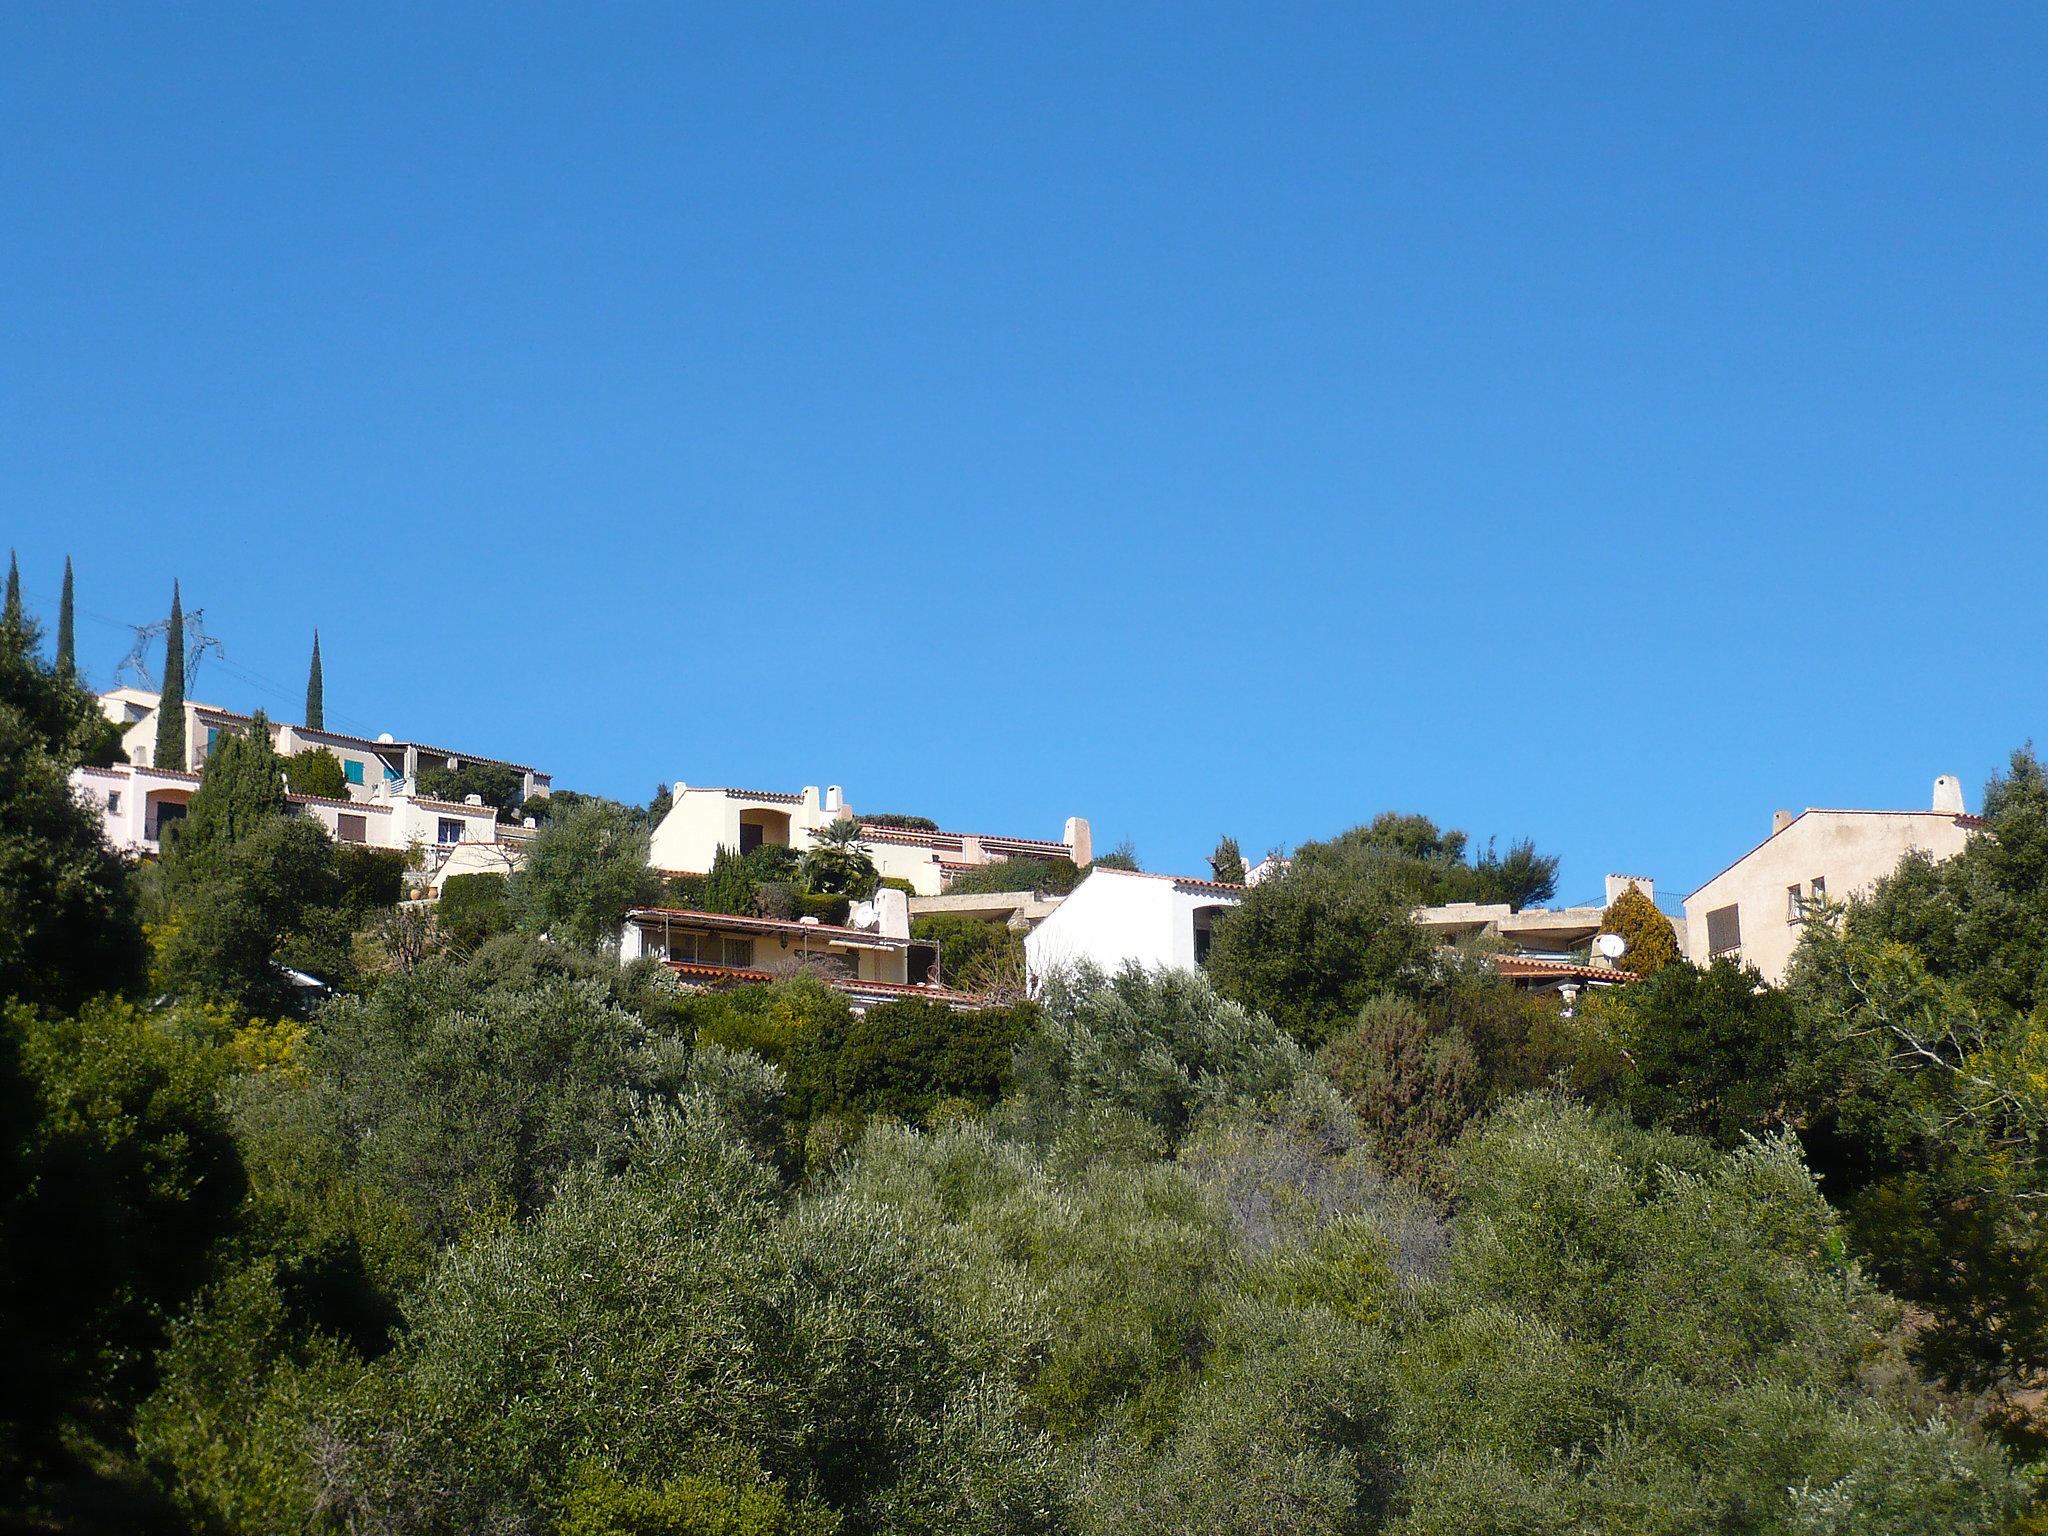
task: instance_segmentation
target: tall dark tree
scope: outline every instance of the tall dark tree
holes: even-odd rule
[[[179,584],[174,579],[174,591],[166,638],[164,672],[159,704],[158,728],[154,762],[156,767],[182,770],[186,763],[184,622]]]
[[[218,866],[222,855],[270,822],[288,814],[283,762],[270,744],[267,718],[259,711],[246,732],[223,732],[209,756],[199,788],[190,801],[187,815],[177,827],[165,856],[165,875],[174,887],[181,887]]]
[[[91,698],[44,664],[37,653],[41,634],[25,616],[19,627],[0,623],[0,995],[48,1009],[69,1009],[94,992],[115,992],[142,979],[143,949],[133,892],[120,860],[104,842],[99,816],[72,791],[71,775],[104,722]]]
[[[14,552],[10,549],[10,559],[5,591],[4,608],[0,608],[0,623],[4,623],[11,631],[22,631],[27,624],[21,596],[18,563]]]
[[[67,554],[61,592],[56,644],[56,669],[59,676],[68,681],[76,677],[75,652],[74,579],[71,559]]]
[[[314,633],[306,696],[304,724],[311,729],[324,731],[324,686],[318,629]]]
[[[1214,879],[1219,882],[1230,884],[1244,884],[1247,874],[1247,868],[1236,839],[1226,835],[1220,839],[1216,849],[1209,859]]]

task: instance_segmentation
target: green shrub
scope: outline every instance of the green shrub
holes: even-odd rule
[[[1040,892],[1048,894],[1066,894],[1078,884],[1085,873],[1065,859],[1048,860],[1009,858],[957,872],[946,885],[944,894],[956,895],[1016,892]]]
[[[1600,932],[1621,935],[1627,947],[1618,965],[1640,977],[1648,977],[1681,959],[1673,924],[1632,881],[1621,895],[1605,912]]]
[[[844,895],[826,894],[806,891],[798,898],[796,915],[817,917],[822,924],[842,925],[846,922],[851,910],[851,898]]]
[[[768,1484],[735,1485],[688,1473],[657,1485],[629,1485],[596,1467],[585,1467],[569,1496],[556,1536],[830,1536],[839,1523],[826,1511],[804,1505],[792,1510],[779,1490]]]
[[[296,793],[333,799],[349,799],[349,787],[344,768],[339,758],[329,749],[322,747],[285,758],[283,768],[288,787]]]
[[[972,990],[973,979],[998,967],[1016,961],[1021,955],[1022,937],[1009,931],[1003,923],[955,913],[946,913],[916,918],[912,925],[912,938],[933,945],[939,949],[941,975],[947,985]]]
[[[467,953],[493,936],[509,931],[513,925],[508,895],[509,882],[505,874],[477,873],[451,876],[444,884],[434,910],[435,921],[443,945],[459,953]]]
[[[1015,1049],[1036,1022],[1036,1008],[1029,1004],[958,1014],[939,1004],[903,999],[857,1013],[819,1009],[788,1054],[791,1105],[800,1119],[810,1120],[833,1114],[882,1114],[913,1121],[925,1121],[940,1102],[954,1099],[982,1109],[994,1104],[1009,1087]]]
[[[483,805],[495,808],[502,817],[513,821],[523,814],[520,798],[523,788],[523,776],[507,765],[466,760],[459,769],[451,770],[444,765],[420,768],[415,780],[418,791],[422,796],[460,804],[471,794],[478,794]]]

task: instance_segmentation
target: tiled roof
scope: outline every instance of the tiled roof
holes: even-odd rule
[[[389,814],[392,808],[388,805],[356,801],[349,799],[318,796],[290,791],[286,798],[293,803],[326,805],[353,812],[372,812]]]
[[[1540,959],[1527,956],[1502,954],[1488,957],[1488,962],[1497,973],[1507,979],[1571,979],[1623,983],[1638,979],[1634,973],[1605,967]]]
[[[1208,891],[1232,894],[1241,894],[1249,888],[1245,885],[1198,878],[1097,866],[1092,872],[1106,873],[1114,875],[1171,882],[1176,886],[1198,891]]]
[[[712,792],[723,793],[727,798],[761,800],[785,804],[802,804],[802,794],[726,787]],[[689,792],[695,790],[698,786],[690,786]]]
[[[824,923],[806,924],[800,921],[711,913],[688,909],[636,908],[627,913],[628,920],[684,920],[687,926],[727,928],[760,933],[786,933],[792,936],[807,934],[835,935],[868,943],[907,948],[911,940],[886,937],[874,931]]]
[[[985,851],[1021,854],[1031,857],[1048,856],[1066,858],[1071,856],[1070,848],[1063,842],[996,835],[923,830],[861,823],[862,841],[874,841],[959,851],[964,848],[964,840],[971,837],[980,843]]]
[[[451,802],[420,796],[409,797],[416,804],[439,810],[445,809],[474,816],[488,815],[496,817],[496,808],[490,805],[475,806],[462,803]]]
[[[949,1003],[978,1004],[985,1002],[983,995],[956,991],[937,986],[860,980],[851,978],[823,977],[828,984],[843,992]],[[770,971],[753,968],[730,967],[692,962],[668,960],[661,963],[680,976],[751,983],[769,983],[783,978]]]
[[[1986,824],[1982,815],[1933,810],[1862,810],[1846,808],[1809,807],[1791,818],[1784,827],[1776,828],[1767,837],[1692,891],[1683,899],[1689,902],[1718,880],[1807,817],[1813,815],[1915,817],[1933,817],[1945,819],[1966,830],[1981,830]]]

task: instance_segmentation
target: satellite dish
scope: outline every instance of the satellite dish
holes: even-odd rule
[[[1595,951],[1602,957],[1610,961],[1618,960],[1627,952],[1628,946],[1624,937],[1617,933],[1599,933],[1594,940]]]

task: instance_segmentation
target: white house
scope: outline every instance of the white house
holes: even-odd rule
[[[670,873],[707,873],[720,847],[748,852],[764,844],[807,850],[825,826],[856,817],[839,786],[807,787],[797,793],[676,784],[670,810],[651,836],[650,865]],[[919,896],[937,896],[958,871],[1010,858],[1068,860],[1084,868],[1093,860],[1089,825],[1085,818],[1068,818],[1060,841],[913,829],[876,823],[861,823],[861,841],[883,877],[905,880]]]
[[[286,798],[292,812],[318,821],[338,843],[403,850],[419,847],[429,870],[458,847],[482,844],[498,846],[500,838],[496,809],[476,801],[457,803],[387,792],[380,783],[367,800],[345,800],[291,793]],[[109,767],[80,767],[71,775],[75,792],[101,815],[103,833],[112,848],[138,857],[160,854],[164,830],[184,816],[202,777],[196,772],[120,765]]]
[[[393,738],[388,732],[374,739],[270,721],[271,746],[284,757],[325,747],[341,762],[351,800],[370,800],[381,786],[386,793],[411,791],[422,768],[458,769],[465,764],[485,763],[509,769],[518,779],[520,800],[551,792],[551,777],[526,765]],[[220,736],[248,730],[254,716],[195,701],[185,702],[185,760],[174,764],[153,764],[161,702],[160,693],[123,686],[98,695],[102,713],[122,730],[123,749],[132,765],[163,770],[194,772],[202,769],[208,754]]]
[[[1816,810],[1774,812],[1770,836],[1686,898],[1686,951],[1696,965],[1724,956],[1753,966],[1772,985],[1783,981],[1799,939],[1807,906],[1818,900],[1845,901],[1867,892],[1877,881],[1893,873],[1906,855],[1919,852],[1939,861],[1959,855],[1982,821],[1966,812],[1960,781],[1950,774],[1935,779],[1930,809],[1922,811]]]
[[[1024,938],[1028,983],[1034,995],[1054,973],[1088,963],[1111,973],[1132,962],[1147,968],[1196,969],[1206,960],[1214,921],[1241,902],[1246,887],[1197,878],[1142,873],[1112,868],[1096,868]]]

